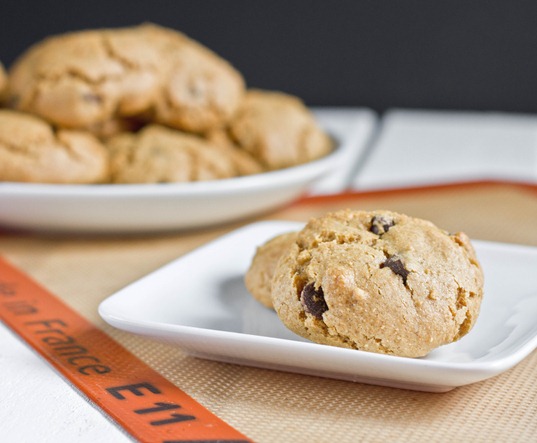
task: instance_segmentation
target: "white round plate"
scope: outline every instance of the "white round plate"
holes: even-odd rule
[[[0,226],[18,229],[42,231],[107,233],[130,233],[199,228],[245,218],[274,209],[295,199],[307,192],[319,181],[340,170],[344,172],[354,164],[364,149],[356,144],[356,131],[363,131],[364,125],[356,124],[361,119],[372,116],[358,112],[349,114],[346,120],[341,113],[326,111],[317,114],[319,122],[336,140],[337,146],[333,153],[321,159],[298,166],[271,172],[235,178],[202,182],[128,185],[61,185],[0,182]]]

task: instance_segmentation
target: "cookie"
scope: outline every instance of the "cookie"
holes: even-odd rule
[[[272,283],[272,298],[276,312],[284,324],[294,332],[315,342],[366,351],[410,357],[424,356],[436,347],[456,341],[470,331],[478,316],[483,293],[483,274],[469,239],[464,233],[450,234],[427,221],[388,211],[365,212],[344,210],[311,220],[299,234],[296,241],[278,263]]]
[[[229,127],[229,132],[231,139],[260,162],[266,170],[278,169],[305,163],[327,155],[333,148],[333,142],[318,125],[313,115],[299,99],[293,96],[281,93],[257,90],[249,90],[236,115],[232,120]]]
[[[296,232],[285,233],[275,237],[257,248],[256,252],[251,264],[244,277],[245,286],[253,297],[268,308],[273,308],[271,292],[272,288],[272,280],[277,263],[280,258],[294,242],[297,236]]]
[[[183,182],[228,178],[234,176],[235,168],[232,160],[218,149],[200,137],[158,125],[148,125],[137,133],[123,133],[110,138],[106,143],[110,155],[111,179],[113,183],[150,183]]]
[[[213,145],[219,148],[221,152],[228,156],[233,161],[237,176],[251,175],[264,172],[264,169],[260,163],[250,154],[236,145],[230,138],[225,130],[221,129],[217,129],[205,134],[205,138]]]
[[[105,182],[108,178],[108,154],[101,142],[92,135],[81,131],[65,130],[54,131],[50,125],[37,117],[9,110],[0,110],[0,181],[47,183],[75,183],[80,184]]]
[[[202,132],[225,124],[235,112],[244,94],[244,81],[240,73],[227,62],[208,49],[178,32],[154,25],[146,24],[129,28],[80,31],[48,38],[30,48],[15,62],[10,71],[9,103],[16,109],[34,113],[61,127],[74,128],[89,128],[119,118],[137,117],[194,132]]]

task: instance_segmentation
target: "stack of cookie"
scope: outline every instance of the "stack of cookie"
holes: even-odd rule
[[[313,116],[299,99],[282,93],[247,89],[243,77],[234,67],[210,50],[179,32],[150,24],[129,28],[82,31],[48,38],[28,49],[11,67],[8,75],[0,68],[0,100],[6,108],[0,110],[0,181],[55,183],[155,183],[221,179],[290,167],[322,157],[332,150],[332,141],[317,124]]]
[[[431,222],[388,211],[358,211],[342,210],[313,219],[299,232],[286,233],[276,237],[259,247],[245,276],[246,287],[254,297],[266,306],[275,309],[278,316],[288,328],[299,335],[318,343],[379,353],[410,357],[419,357],[442,345],[456,341],[468,333],[475,323],[478,316],[483,295],[483,273],[470,241],[464,233],[451,234],[437,227]]]

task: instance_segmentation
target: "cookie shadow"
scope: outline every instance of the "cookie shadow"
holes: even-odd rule
[[[222,281],[219,286],[219,292],[218,300],[225,308],[226,316],[215,320],[214,328],[217,329],[254,335],[302,341],[307,341],[287,329],[280,320],[274,310],[268,308],[256,300],[249,292],[245,286],[242,274],[228,278]]]

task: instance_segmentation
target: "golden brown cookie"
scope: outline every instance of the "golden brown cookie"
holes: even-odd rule
[[[469,332],[478,317],[483,291],[483,274],[469,239],[464,233],[450,234],[427,221],[388,211],[346,211],[332,213],[310,221],[298,235],[296,242],[278,264],[272,284],[272,298],[276,312],[286,326],[298,334],[319,343],[380,353],[411,357],[424,356],[436,347],[456,341]]]
[[[293,96],[281,93],[257,90],[249,90],[236,115],[230,124],[229,131],[231,138],[243,149],[259,161],[265,168],[270,170],[283,168],[308,162],[326,155],[332,150],[333,145],[331,140],[325,132],[319,127],[312,114],[304,105],[301,100]]]
[[[271,292],[272,288],[272,280],[277,263],[280,258],[290,247],[295,242],[297,235],[296,231],[279,235],[257,248],[256,253],[249,268],[244,277],[245,285],[252,296],[268,308],[273,308]]]
[[[103,182],[108,179],[108,154],[101,142],[92,135],[81,131],[65,130],[54,131],[50,125],[37,117],[9,110],[0,110],[0,181],[48,183],[96,183]]]
[[[256,174],[264,171],[262,165],[250,154],[233,143],[226,131],[222,129],[216,129],[206,134],[205,137],[211,144],[217,147],[226,155],[230,157],[236,169],[236,175],[240,176]]]
[[[219,179],[233,177],[235,170],[232,160],[218,149],[200,137],[158,125],[151,125],[144,127],[139,133],[122,133],[111,138],[106,142],[110,155],[112,183],[149,183],[182,182]]]
[[[200,132],[222,125],[235,113],[244,93],[244,82],[241,75],[227,62],[200,44],[178,32],[153,25],[148,24],[129,28],[80,31],[48,38],[28,49],[10,69],[9,101],[12,107],[39,115],[60,127],[88,128],[119,118],[138,116],[189,131]]]

